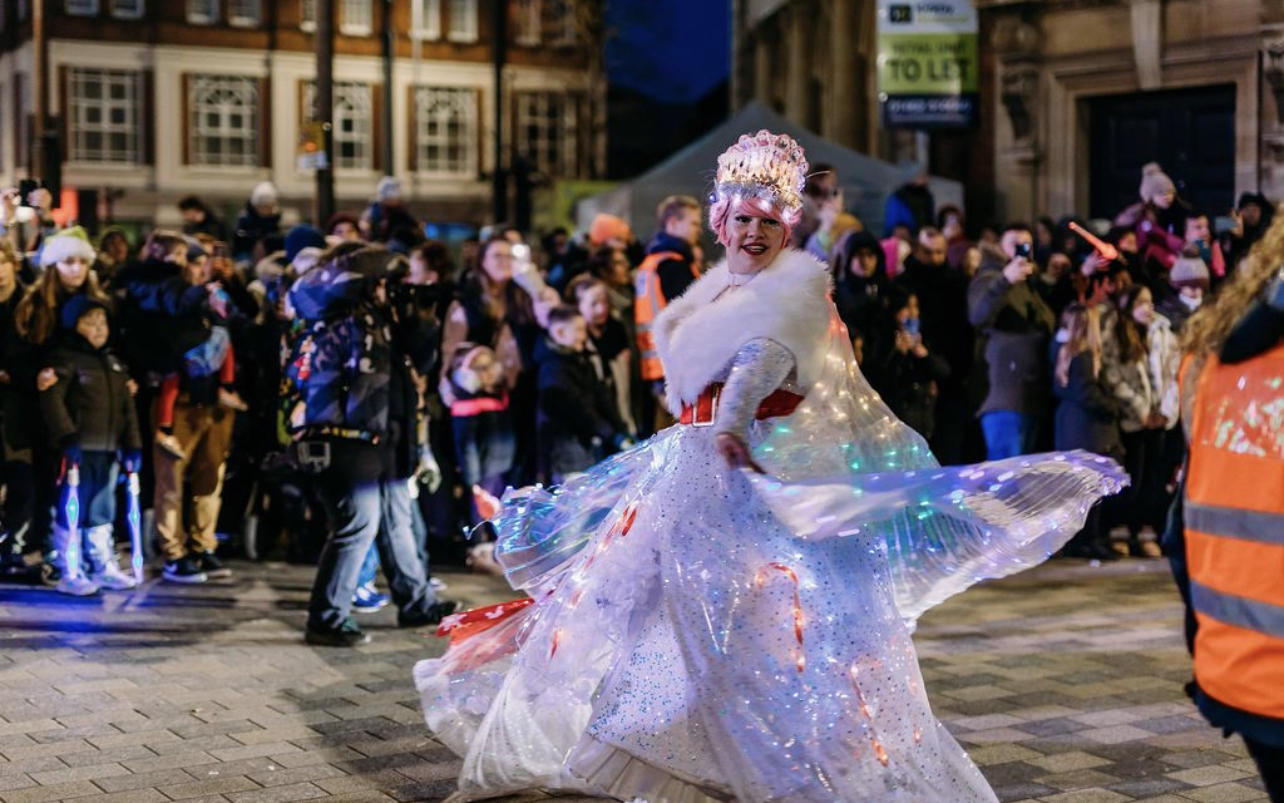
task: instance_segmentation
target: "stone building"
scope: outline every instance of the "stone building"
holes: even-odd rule
[[[974,130],[935,133],[925,139],[880,129],[876,81],[875,0],[735,0],[734,103],[762,100],[805,126],[858,150],[891,159],[926,151],[933,172],[965,181],[973,221],[1078,213],[1106,217],[1136,198],[1142,164],[1157,160],[1193,202],[1218,216],[1228,212],[1240,192],[1260,189],[1275,199],[1284,198],[1284,3],[1279,0],[973,0],[980,16],[981,122]]]
[[[191,192],[228,211],[242,204],[257,181],[275,182],[286,205],[306,215],[315,186],[313,173],[298,168],[296,154],[304,120],[309,116],[315,75],[316,0],[5,0],[0,3],[0,182],[9,185],[28,174],[33,112],[33,6],[43,1],[48,37],[48,106],[62,133],[64,187],[98,190],[100,198],[111,197],[117,219],[175,222],[174,200]],[[397,175],[417,211],[439,220],[480,221],[488,216],[495,122],[492,3],[472,0],[336,0],[334,143],[338,208],[359,211],[383,174]],[[605,151],[599,42],[590,38],[577,0],[507,0],[508,47],[504,84],[504,140],[547,178],[593,178],[602,175]],[[384,13],[390,13],[396,42],[391,96],[392,155],[383,155],[385,83],[380,37]]]

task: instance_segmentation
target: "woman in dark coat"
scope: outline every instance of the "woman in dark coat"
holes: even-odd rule
[[[1105,383],[1102,368],[1101,335],[1096,308],[1076,303],[1065,309],[1053,349],[1054,365],[1053,390],[1059,401],[1055,419],[1055,449],[1060,450],[1083,449],[1122,460],[1123,452],[1118,423],[1119,416],[1117,403]],[[1067,556],[1103,560],[1113,559],[1117,555],[1109,546],[1109,532],[1101,522],[1101,504],[1097,503],[1091,511],[1084,528],[1068,543],[1063,552]]]

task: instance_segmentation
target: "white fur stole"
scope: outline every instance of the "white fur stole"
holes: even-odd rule
[[[665,371],[667,404],[675,413],[684,402],[693,403],[705,387],[723,374],[741,347],[753,339],[768,338],[787,348],[796,358],[798,384],[806,389],[819,379],[827,346],[827,332],[831,313],[829,268],[806,252],[787,248],[766,268],[747,283],[720,296],[728,285],[728,271],[725,259],[696,281],[684,294],[661,311],[655,323],[655,340]]]

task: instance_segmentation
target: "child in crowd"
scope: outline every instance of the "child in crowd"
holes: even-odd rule
[[[118,453],[127,472],[137,472],[141,464],[141,440],[135,408],[128,386],[129,375],[123,363],[108,349],[109,323],[103,302],[83,294],[68,301],[61,314],[61,328],[41,378],[40,407],[50,440],[63,454],[63,482],[67,482],[73,469],[79,473],[77,521],[71,521],[67,503],[57,505],[53,540],[61,575],[58,591],[79,595],[96,593],[99,588],[118,590],[132,588],[136,582],[117,566],[113,538]],[[71,542],[75,532],[80,542]]]
[[[449,364],[446,377],[455,447],[465,489],[472,493],[471,518],[474,525],[486,520],[495,512],[497,498],[504,490],[508,473],[512,470],[516,454],[516,443],[503,364],[490,347],[464,341],[457,347]]]
[[[564,306],[553,309],[549,314],[546,348],[539,363],[538,380],[538,440],[540,453],[547,461],[547,470],[553,483],[560,484],[582,472],[607,455],[633,444],[608,386],[595,370],[587,352],[588,332],[585,319],[576,308]]]
[[[1065,309],[1053,346],[1055,368],[1052,388],[1059,401],[1055,419],[1055,448],[1059,451],[1082,449],[1122,460],[1117,404],[1104,380],[1102,345],[1098,308],[1076,303]],[[1102,524],[1100,502],[1092,508],[1083,530],[1074,536],[1064,549],[1066,556],[1105,560],[1117,557],[1108,542],[1109,534]]]
[[[929,351],[922,339],[917,295],[894,288],[888,297],[889,310],[894,327],[883,363],[878,373],[882,379],[884,400],[896,415],[925,438],[932,438],[939,383],[950,376],[949,364],[941,357]]]
[[[625,325],[612,315],[608,286],[605,282],[591,275],[581,275],[572,280],[567,289],[567,302],[579,310],[586,323],[588,335],[588,353],[599,379],[607,385],[611,397],[615,400],[617,413],[630,434],[636,432],[631,405],[632,384],[631,380],[632,362],[631,340]]]

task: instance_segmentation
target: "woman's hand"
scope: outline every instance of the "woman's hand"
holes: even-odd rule
[[[766,473],[760,465],[754,461],[749,446],[737,435],[727,432],[722,432],[715,435],[715,448],[727,463],[730,468],[735,469],[747,468],[762,475]]]

